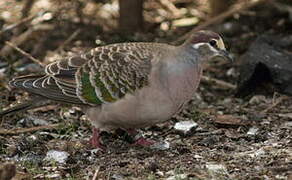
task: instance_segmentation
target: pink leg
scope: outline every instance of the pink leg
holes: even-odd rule
[[[156,143],[156,142],[152,140],[148,140],[141,135],[142,134],[137,131],[133,129],[128,129],[127,131],[129,135],[133,136],[135,143],[134,141],[134,145],[138,145],[148,147]]]
[[[105,148],[100,141],[100,136],[101,138],[100,134],[100,130],[96,128],[93,128],[93,134],[89,141],[89,142],[93,147],[98,149],[105,150]]]

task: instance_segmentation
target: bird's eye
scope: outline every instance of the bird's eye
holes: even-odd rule
[[[211,46],[217,48],[217,41],[215,40],[211,40],[209,43]]]

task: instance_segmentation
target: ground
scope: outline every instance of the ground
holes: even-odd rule
[[[162,150],[134,146],[127,141],[127,137],[121,132],[113,134],[103,133],[103,141],[107,148],[106,152],[97,151],[91,148],[87,142],[92,134],[90,124],[79,108],[74,106],[54,103],[48,106],[2,117],[0,127],[0,161],[2,165],[9,162],[14,162],[17,170],[16,179],[167,179],[292,179],[292,100],[289,96],[272,91],[259,91],[244,97],[235,97],[236,89],[209,81],[203,80],[200,85],[192,100],[188,103],[183,111],[168,121],[143,130],[145,137],[170,144],[169,148]],[[191,30],[192,26],[167,28],[172,19],[162,18],[164,22],[154,23],[145,27],[150,31],[128,35],[124,35],[107,30],[108,26],[103,27],[98,23],[90,22],[85,18],[82,23],[75,13],[62,16],[58,16],[52,12],[46,15],[47,19],[38,24],[49,28],[31,34],[25,43],[19,43],[19,47],[46,63],[51,61],[60,56],[89,49],[95,46],[117,42],[134,41],[148,41],[171,42]],[[251,43],[260,35],[265,33],[276,34],[289,34],[288,27],[292,26],[287,11],[281,11],[270,4],[263,3],[255,7],[234,15],[220,23],[207,28],[221,33],[230,52],[235,56],[236,62],[214,61],[209,63],[204,70],[204,75],[210,77],[222,80],[231,84],[237,84],[240,62],[240,56],[245,53]],[[8,80],[17,75],[39,72],[39,68],[26,57],[14,50],[5,50],[5,57],[1,57],[0,66],[0,107],[4,109],[27,97],[27,93],[19,90],[11,90],[7,85]],[[198,124],[197,128],[185,135],[173,129],[175,123],[185,120],[192,120]],[[66,160],[62,163],[48,158],[48,153],[53,150],[62,152]],[[0,42],[0,49],[3,49],[5,39],[13,42],[14,34],[22,34],[18,32],[8,32]],[[9,3],[0,11],[14,13],[22,2],[15,2],[13,9]],[[146,20],[151,21],[153,16],[157,16],[156,11],[147,9]],[[17,31],[25,32],[34,24],[20,28]],[[10,24],[18,21],[12,18],[3,22]],[[204,17],[204,9],[195,13]],[[191,8],[192,3],[185,3],[186,8]],[[182,19],[189,16],[185,14],[180,17]],[[16,128],[20,131],[11,131]],[[32,128],[42,127],[38,130]]]

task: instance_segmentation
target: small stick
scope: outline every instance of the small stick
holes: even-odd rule
[[[225,19],[231,16],[236,13],[238,13],[244,10],[246,10],[255,6],[261,3],[266,2],[268,1],[266,0],[252,0],[251,2],[247,3],[241,3],[235,6],[229,10],[220,14],[219,15],[212,18],[202,24],[198,26],[197,26],[174,42],[174,43],[178,43],[184,40],[190,36],[193,33],[206,28],[207,27],[211,25],[220,23],[221,22]],[[272,0],[267,0],[270,1],[274,1]]]
[[[100,167],[98,167],[95,172],[93,177],[92,180],[96,180],[100,169]]]
[[[180,12],[173,3],[168,0],[158,0],[158,2],[172,13],[174,17],[178,17],[180,14]]]
[[[0,135],[15,135],[25,133],[29,133],[37,131],[46,129],[48,130],[52,129],[56,129],[61,124],[50,124],[52,125],[47,125],[34,127],[28,128],[17,128],[9,130],[0,130]]]
[[[217,130],[216,130],[209,132],[196,133],[196,136],[206,136],[215,135],[219,135],[224,133],[224,130],[223,129],[219,129]]]
[[[237,86],[230,83],[226,82],[225,81],[214,78],[209,77],[205,76],[202,76],[202,81],[209,83],[214,83],[222,87],[230,89],[236,89],[237,87]]]
[[[22,18],[24,18],[28,16],[30,12],[35,1],[36,0],[26,0],[26,1],[21,11],[22,13]]]
[[[43,12],[41,12],[35,15],[31,15],[22,19],[19,21],[13,24],[9,25],[1,30],[0,32],[0,36],[7,31],[9,31],[19,26],[32,20],[36,17],[43,15]]]
[[[260,113],[266,113],[278,105],[285,100],[289,98],[286,96],[285,96],[278,98],[279,99],[275,102],[271,104],[273,105],[271,105],[267,108],[261,111]]]
[[[5,43],[19,52],[23,55],[30,59],[34,62],[38,64],[43,67],[46,65],[44,64],[39,60],[35,58],[28,53],[24,51],[18,47],[16,46],[12,43],[8,41],[5,42]]]

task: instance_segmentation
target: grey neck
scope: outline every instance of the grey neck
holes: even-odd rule
[[[192,47],[190,45],[186,46],[184,43],[184,45],[177,47],[179,48],[178,51],[179,52],[178,56],[180,60],[181,61],[182,61],[191,65],[196,65],[196,66],[201,63],[200,60],[201,59],[203,59],[200,55],[197,50],[196,50]]]

